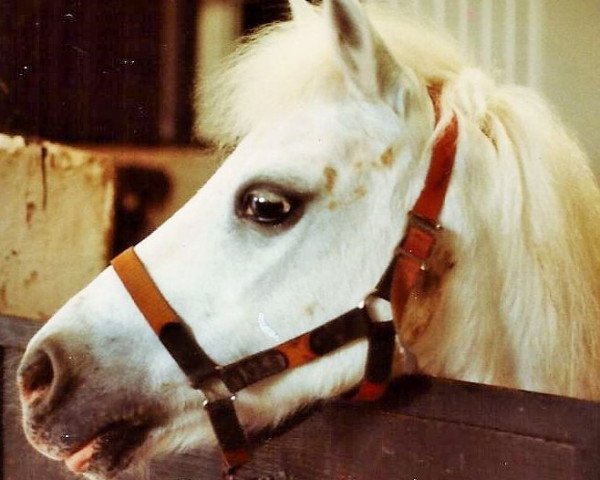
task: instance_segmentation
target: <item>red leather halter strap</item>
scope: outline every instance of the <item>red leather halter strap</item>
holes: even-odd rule
[[[439,217],[443,208],[454,164],[458,134],[458,123],[456,115],[452,114],[451,119],[433,145],[430,165],[423,188],[413,208],[409,213],[408,221],[404,236],[396,252],[390,292],[390,299],[397,332],[400,333],[400,326],[410,294],[414,291],[427,268],[427,264],[433,252],[437,239],[438,232],[441,228]],[[438,122],[441,114],[439,87],[430,87],[429,91],[434,107],[436,122]]]
[[[458,126],[456,116],[452,115],[451,120],[433,144],[431,162],[424,186],[409,216],[404,236],[396,250],[390,265],[375,289],[362,304],[317,328],[279,345],[224,366],[218,365],[208,356],[196,341],[191,331],[160,292],[132,247],[111,261],[115,271],[143,316],[187,377],[192,387],[202,391],[206,398],[205,406],[224,456],[226,478],[250,458],[248,441],[237,417],[233,403],[235,392],[268,377],[305,364],[361,338],[368,338],[369,344],[364,377],[354,398],[361,400],[376,400],[382,396],[389,382],[396,338],[399,333],[408,298],[418,285],[434,249],[439,225],[439,216],[442,210],[454,163]],[[389,300],[392,306],[393,320],[378,322],[370,318],[368,302],[377,297]],[[440,117],[439,88],[430,88],[437,123]]]

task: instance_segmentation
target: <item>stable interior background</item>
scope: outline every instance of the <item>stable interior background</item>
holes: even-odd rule
[[[240,36],[263,24],[287,16],[286,1],[234,0],[166,0],[162,1],[72,0],[0,0],[0,131],[22,133],[70,143],[184,144],[191,143],[195,111],[192,106],[193,85],[201,75],[210,72]],[[595,172],[600,173],[600,94],[600,35],[600,4],[595,0],[560,2],[549,0],[373,0],[408,8],[450,31],[475,61],[501,80],[530,86],[540,91],[553,103],[564,120],[576,133],[594,162]]]
[[[192,107],[193,87],[200,75],[210,72],[241,35],[264,23],[287,16],[285,1],[231,0],[0,0],[0,132],[24,134],[70,144],[99,147],[114,154],[118,168],[117,242],[113,248],[117,252],[151,231],[198,187],[218,163],[200,149],[202,141],[193,140],[192,127],[196,113]],[[500,79],[534,87],[548,97],[566,122],[578,135],[600,174],[600,94],[600,36],[600,4],[595,0],[554,1],[545,0],[421,0],[408,7],[451,31],[474,59]],[[506,414],[504,407],[520,405],[520,398],[499,390],[479,391],[475,397],[473,387],[438,382],[429,394],[397,414],[411,417],[397,441],[423,447],[408,453],[414,461],[464,457],[465,434],[469,435],[472,458],[482,451],[503,460],[500,442],[507,443],[521,463],[509,464],[513,470],[494,469],[494,463],[470,465],[478,474],[460,477],[511,480],[516,478],[596,478],[600,465],[597,455],[597,406],[532,394],[527,401],[526,417]],[[0,479],[65,480],[72,478],[63,469],[33,452],[22,437],[14,385],[15,371],[19,355],[39,323],[4,316],[0,313],[0,403],[2,407]],[[213,468],[206,478],[215,478],[218,466],[212,454],[205,457],[182,456],[158,468],[152,479],[197,478],[200,468]],[[293,451],[290,460],[270,445],[253,477],[282,478],[264,475],[270,467],[305,459]],[[323,422],[323,415],[303,428],[318,453],[331,446],[331,433],[324,431],[315,437],[316,425],[339,425],[336,414],[335,422]],[[310,455],[312,471],[323,471],[332,455]],[[587,475],[567,476],[562,469],[576,468],[584,459]],[[528,477],[526,467],[532,464],[542,465],[544,473]],[[445,409],[456,416],[426,422]],[[449,424],[448,436],[438,435],[441,420]],[[456,465],[439,463],[440,477]],[[286,442],[293,448],[300,440],[302,430]],[[431,455],[439,449],[450,449],[455,455]],[[382,429],[392,425],[387,412]],[[347,411],[348,417],[356,418],[354,411]]]

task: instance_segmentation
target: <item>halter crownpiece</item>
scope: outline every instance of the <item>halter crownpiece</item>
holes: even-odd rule
[[[230,478],[238,468],[250,459],[250,444],[237,416],[234,405],[235,393],[263,379],[306,364],[362,338],[366,338],[369,344],[364,376],[353,398],[358,400],[375,401],[383,395],[391,378],[392,365],[396,342],[408,299],[418,286],[432,254],[440,227],[438,219],[443,206],[453,167],[458,133],[457,116],[452,115],[451,121],[434,143],[430,165],[423,188],[409,216],[404,235],[396,250],[388,268],[375,288],[360,305],[314,329],[276,346],[226,365],[218,365],[205,352],[195,339],[193,333],[161,293],[132,247],[112,260],[112,265],[134,302],[162,343],[188,378],[190,385],[204,394],[204,405],[223,454],[225,478]],[[390,301],[393,319],[377,322],[370,314],[371,303],[379,298]],[[429,91],[434,107],[436,125],[440,117],[439,88],[433,86]]]

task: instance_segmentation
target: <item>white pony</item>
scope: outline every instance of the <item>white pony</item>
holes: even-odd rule
[[[364,11],[356,0],[324,0],[322,8],[291,0],[293,19],[265,29],[241,47],[214,82],[205,111],[217,140],[235,149],[210,181],[174,216],[135,249],[164,296],[192,330],[196,340],[217,363],[227,364],[306,332],[356,305],[381,277],[405,228],[407,215],[422,187],[435,139],[455,114],[459,125],[456,162],[441,218],[444,230],[421,293],[410,300],[400,334],[423,372],[433,375],[592,399],[600,398],[600,193],[582,152],[540,97],[523,88],[497,85],[478,69],[466,67],[448,41],[390,12]],[[190,388],[184,375],[157,339],[110,266],[67,304],[31,339],[19,375],[26,434],[38,451],[91,478],[106,478],[157,455],[215,442],[198,392]],[[235,405],[243,427],[249,431],[275,424],[303,405],[344,392],[361,380],[365,362],[366,342],[361,340],[311,363],[241,390]],[[441,85],[441,118],[436,125],[428,85]]]

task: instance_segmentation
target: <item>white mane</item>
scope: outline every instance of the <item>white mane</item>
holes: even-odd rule
[[[449,317],[432,321],[433,326],[442,321],[446,329],[439,329],[438,335],[453,335],[454,341],[437,337],[437,352],[430,351],[433,345],[422,345],[422,354],[432,359],[430,370],[444,372],[451,365],[449,374],[486,382],[589,398],[600,398],[600,377],[597,367],[600,354],[600,232],[597,227],[600,220],[600,194],[586,157],[545,103],[533,92],[514,86],[497,87],[477,71],[467,70],[450,85],[447,100],[462,118],[455,180],[458,185],[451,193],[456,236],[454,247],[470,266],[446,292]],[[467,332],[476,332],[474,321],[482,335],[487,328],[489,337],[469,336]],[[488,359],[484,364],[473,365],[472,358]],[[444,356],[438,348],[442,343],[448,348]],[[505,358],[513,358],[514,365],[508,365]],[[482,332],[481,320],[487,322]]]
[[[462,59],[452,41],[395,12],[370,9],[369,18],[396,62],[420,84],[443,83],[443,108],[456,111],[461,125],[457,164],[443,219],[450,233],[452,254],[458,268],[434,307],[416,309],[413,315],[425,317],[430,326],[413,348],[425,372],[457,378],[591,398],[600,398],[600,377],[597,370],[600,358],[600,194],[584,154],[542,99],[529,90],[515,86],[501,86]],[[223,144],[235,144],[261,121],[312,99],[334,99],[346,94],[343,77],[327,37],[327,24],[317,12],[308,12],[301,18],[267,27],[245,42],[212,80],[203,96],[202,114],[209,129],[202,132]]]

